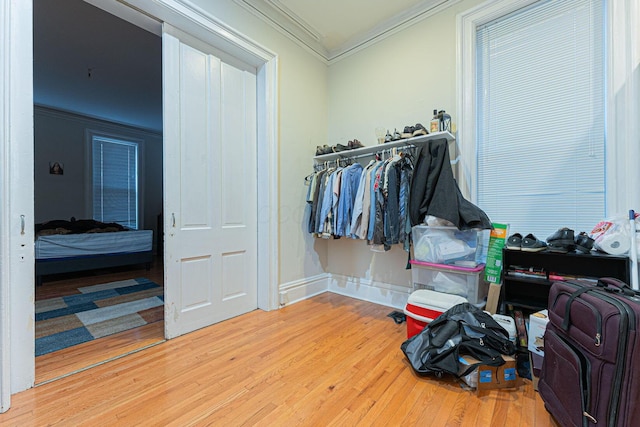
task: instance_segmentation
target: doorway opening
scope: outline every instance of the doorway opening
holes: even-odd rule
[[[164,340],[164,293],[162,213],[163,200],[162,37],[81,0],[48,1],[33,0],[34,33],[34,214],[36,239],[35,338],[35,384],[40,384]],[[58,165],[54,174],[51,165]]]

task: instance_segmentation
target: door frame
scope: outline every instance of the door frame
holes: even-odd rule
[[[0,92],[0,124],[10,124],[10,131],[0,134],[0,157],[2,164],[2,186],[0,190],[0,203],[5,209],[0,211],[0,229],[11,231],[0,238],[0,297],[0,379],[0,411],[6,411],[9,407],[11,395],[34,386],[35,376],[33,295],[34,279],[33,227],[27,227],[27,233],[20,237],[19,228],[21,223],[20,212],[25,212],[24,222],[33,224],[33,107],[32,72],[33,54],[32,23],[33,0],[9,0],[0,4],[0,75],[4,75]],[[161,22],[165,22],[243,61],[256,66],[258,86],[257,136],[258,176],[258,266],[258,308],[266,311],[278,308],[278,144],[278,113],[277,92],[278,56],[200,9],[177,0],[127,0],[129,6]],[[119,0],[101,0],[100,4],[122,7]],[[27,183],[14,177],[31,177]],[[11,301],[4,299],[5,295],[10,295]],[[31,280],[22,280],[21,274]]]

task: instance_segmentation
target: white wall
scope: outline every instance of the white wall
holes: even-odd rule
[[[427,127],[434,109],[443,109],[450,113],[455,123],[456,111],[456,14],[482,2],[478,0],[467,0],[459,3],[330,66],[328,89],[328,143],[333,145],[357,138],[366,145],[376,144],[375,128],[380,126],[391,131],[396,127],[400,133],[405,126],[420,123]],[[365,278],[375,287],[384,287],[388,284],[409,288],[411,284],[411,271],[406,269],[407,255],[398,244],[388,253],[373,253],[365,242],[341,239],[329,241],[327,271],[344,276]]]
[[[279,268],[281,285],[306,279],[323,273],[326,266],[326,242],[316,242],[302,230],[306,191],[303,178],[311,172],[316,145],[323,145],[327,140],[327,67],[325,63],[261,20],[230,0],[192,0],[195,4],[211,15],[278,55],[279,151],[278,155],[279,193],[279,261]]]
[[[162,135],[156,132],[136,128],[42,107],[36,107],[34,113],[34,177],[35,181],[34,198],[34,214],[36,223],[57,219],[88,219],[93,215],[87,208],[86,198],[87,180],[86,169],[87,165],[85,131],[91,129],[144,140],[144,148],[140,171],[143,184],[142,221],[141,228],[154,230],[154,241],[157,235],[157,215],[162,212]],[[64,164],[64,175],[49,175],[49,164],[53,160]]]

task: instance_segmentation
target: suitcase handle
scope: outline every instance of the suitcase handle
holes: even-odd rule
[[[630,288],[630,286],[624,282],[618,279],[611,277],[605,277],[598,279],[596,286],[603,288],[611,292],[622,293],[627,296],[635,296],[636,292]]]

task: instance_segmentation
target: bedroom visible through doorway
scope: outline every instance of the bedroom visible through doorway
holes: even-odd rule
[[[39,284],[36,288],[36,385],[164,341],[164,283],[162,251],[163,174],[162,77],[162,41],[159,35],[117,17],[82,0],[33,0],[34,35],[34,214],[36,233],[36,277]],[[96,138],[106,143],[107,152],[86,142]],[[114,140],[125,140],[125,145],[111,145]],[[74,252],[58,252],[59,248],[72,248]]]

